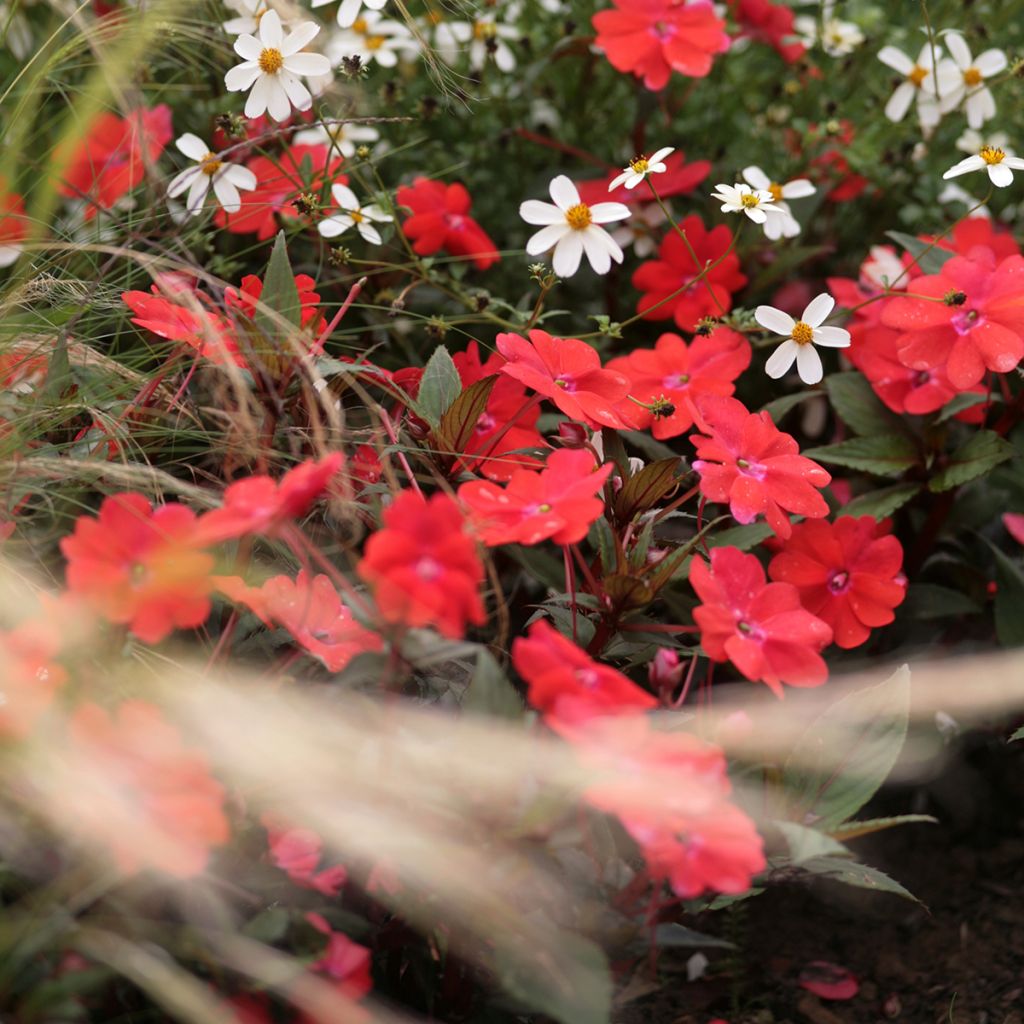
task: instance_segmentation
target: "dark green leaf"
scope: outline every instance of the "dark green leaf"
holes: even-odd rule
[[[464,453],[474,433],[480,417],[486,409],[489,398],[497,379],[497,375],[491,375],[475,382],[459,394],[443,414],[435,434],[437,446],[443,453]]]
[[[852,855],[841,843],[822,831],[792,822],[776,821],[774,825],[786,840],[792,863],[798,865],[815,857],[847,857]]]
[[[447,349],[443,345],[437,347],[426,364],[420,383],[416,405],[417,411],[434,429],[438,428],[443,415],[452,405],[462,390],[462,383],[457,369]]]
[[[1007,742],[1015,742],[1024,739],[1024,726],[1021,726],[1010,736]]]
[[[921,485],[914,483],[900,483],[895,485],[868,492],[857,496],[840,512],[844,515],[857,516],[868,515],[880,520],[890,515],[911,500],[922,491]]]
[[[735,949],[734,943],[718,937],[708,935],[683,926],[677,923],[663,923],[656,926],[652,939],[654,945],[659,947],[712,948]]]
[[[989,392],[965,392],[957,395],[946,404],[935,416],[934,423],[942,423],[959,413],[989,400]]]
[[[832,405],[842,420],[858,435],[867,436],[896,432],[904,429],[903,421],[888,409],[878,398],[867,379],[858,370],[830,375],[824,382]]]
[[[564,590],[565,576],[563,564],[547,552],[535,546],[523,546],[510,544],[503,546],[502,550],[525,568],[530,579],[557,591]]]
[[[242,933],[248,937],[269,945],[281,940],[288,930],[291,920],[291,915],[287,909],[278,906],[265,909],[249,920],[242,928]]]
[[[677,486],[682,460],[677,456],[646,465],[626,482],[618,494],[615,503],[615,515],[619,523],[627,523],[653,508],[671,491]]]
[[[919,454],[913,441],[904,434],[883,434],[864,438],[855,438],[835,444],[806,450],[802,454],[807,457],[828,464],[838,465],[882,476],[898,476],[919,462]]]
[[[955,253],[941,248],[933,243],[923,241],[911,235],[896,231],[888,231],[884,233],[909,253],[922,273],[929,275],[938,273],[944,265]]]
[[[811,873],[828,877],[848,885],[871,890],[891,893],[916,902],[921,902],[902,885],[879,870],[867,865],[838,858],[820,857],[806,861],[800,865],[802,869]]]
[[[928,483],[930,491],[937,493],[955,488],[985,474],[997,465],[1013,456],[1015,451],[1012,444],[993,431],[982,430],[975,433],[949,457],[949,462]]]
[[[773,422],[778,424],[782,418],[793,408],[816,395],[820,395],[819,391],[811,390],[782,396],[771,401],[765,405],[761,411],[768,412]]]
[[[831,832],[833,836],[845,840],[850,840],[903,825],[919,823],[937,824],[939,820],[929,815],[919,814],[906,814],[860,821],[851,821],[839,826]]]
[[[977,614],[982,611],[981,606],[961,592],[941,585],[922,582],[909,585],[906,601],[900,613],[915,620],[925,620]]]
[[[301,322],[301,303],[287,252],[284,232],[280,231],[275,241],[263,280],[263,286],[253,320],[264,337],[272,341],[276,350],[281,351],[293,330],[298,328]]]
[[[620,548],[619,541],[605,518],[601,517],[594,521],[590,529],[590,537],[597,547],[604,573],[613,573],[620,567],[621,561],[619,556]]]
[[[629,481],[630,476],[629,459],[624,446],[623,441],[618,431],[607,427],[603,427],[601,433],[603,452],[606,460],[613,461],[623,482]]]
[[[994,603],[994,611],[996,634],[1000,644],[1009,647],[1024,646],[1024,572],[1019,562],[1010,558],[997,547],[989,543],[995,559],[995,573],[996,591]]]
[[[647,459],[656,460],[669,458],[677,455],[669,445],[655,439],[649,434],[637,431],[620,431],[619,433],[623,440],[637,448]]]
[[[520,718],[523,712],[523,703],[517,691],[507,678],[494,658],[487,650],[481,650],[477,657],[475,669],[461,702],[462,709],[469,712],[504,718]]]

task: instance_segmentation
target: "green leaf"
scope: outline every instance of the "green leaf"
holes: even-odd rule
[[[820,391],[810,390],[779,397],[767,403],[761,410],[768,412],[773,422],[777,424],[793,408],[816,395],[820,395]]]
[[[735,943],[721,938],[704,934],[676,923],[664,923],[657,925],[651,938],[654,945],[659,947],[712,948],[736,949]]]
[[[773,535],[773,529],[766,523],[756,523],[747,525],[736,526],[716,533],[708,538],[708,547],[719,547],[730,546],[735,547],[741,551],[748,551],[764,540]]]
[[[851,821],[839,826],[831,832],[833,837],[848,840],[857,838],[907,824],[920,823],[938,824],[938,820],[932,816],[923,814],[906,814],[860,821]]]
[[[791,860],[796,866],[815,857],[847,857],[853,855],[840,842],[823,832],[792,822],[776,821],[774,825],[784,837],[789,848]]]
[[[534,546],[509,545],[502,546],[503,552],[509,555],[524,568],[532,581],[538,582],[549,588],[559,591],[564,590],[565,580],[564,567],[562,561],[556,559],[546,551]]]
[[[988,401],[990,396],[988,392],[966,392],[957,395],[938,411],[933,422],[937,424],[942,423],[965,410]]]
[[[486,409],[489,398],[497,380],[497,375],[491,375],[475,382],[459,394],[442,415],[435,434],[436,446],[444,453],[464,453],[474,433],[480,417]]]
[[[858,516],[868,515],[880,520],[890,515],[913,499],[922,489],[921,485],[914,483],[901,483],[865,493],[853,498],[849,504],[841,510],[843,515]]]
[[[854,815],[875,793],[888,776],[898,757],[906,735],[909,705],[910,669],[904,666],[880,684],[850,693],[833,704],[812,723],[796,745],[785,766],[784,777],[791,819],[831,831]]]
[[[433,428],[437,429],[443,416],[453,404],[462,391],[462,383],[457,369],[447,349],[442,345],[436,348],[425,366],[420,383],[416,405],[417,411]]]
[[[1024,726],[1021,726],[1010,736],[1007,742],[1015,742],[1024,739]]]
[[[477,656],[475,669],[468,686],[461,700],[461,706],[464,711],[496,717],[517,719],[523,715],[523,703],[515,688],[505,675],[495,658],[486,650],[481,650]]]
[[[612,979],[605,955],[595,943],[567,931],[558,933],[558,939],[544,944],[543,948],[511,948],[507,939],[497,947],[495,958],[495,973],[500,987],[530,1009],[546,1015],[563,1024],[607,1024],[610,1020],[612,992]]]
[[[993,431],[982,430],[975,433],[949,457],[948,463],[928,482],[929,490],[936,493],[947,491],[980,477],[996,466],[1014,455],[1015,450],[1012,444]]]
[[[898,476],[919,463],[919,453],[913,441],[904,434],[881,434],[863,438],[856,438],[830,445],[806,450],[802,454],[806,457],[830,464],[838,465],[882,476]]]
[[[249,920],[242,928],[242,933],[248,937],[266,944],[272,944],[282,939],[288,930],[291,920],[291,915],[285,907],[276,906],[265,909]]]
[[[669,445],[655,439],[649,434],[637,431],[619,431],[620,436],[625,441],[637,448],[647,459],[656,460],[679,456],[672,449]]]
[[[647,606],[654,598],[655,594],[651,587],[644,580],[624,574],[613,574],[603,578],[602,585],[606,594],[612,601],[618,611],[637,609]]]
[[[807,861],[800,865],[802,869],[816,875],[825,876],[855,887],[894,894],[915,902],[920,902],[915,896],[899,883],[874,867],[867,865],[838,858],[826,857],[818,857]]]
[[[1024,615],[1020,612],[1024,605],[1024,572],[1018,562],[1011,559],[996,546],[988,542],[995,559],[995,574],[996,590],[994,602],[994,613],[996,633],[999,643],[1007,647],[1015,647],[1024,645]]]
[[[679,481],[678,473],[682,466],[682,459],[676,456],[646,465],[626,482],[616,497],[615,506],[615,516],[619,522],[625,524],[654,507],[671,491],[676,487]]]
[[[603,427],[601,433],[603,451],[606,461],[614,461],[620,477],[624,483],[630,479],[630,472],[629,459],[622,438],[617,430],[607,427]]]
[[[263,280],[263,286],[253,320],[262,334],[273,343],[276,350],[281,351],[290,334],[301,325],[301,302],[288,256],[284,232],[280,230],[275,241]]]
[[[923,241],[911,235],[896,231],[888,231],[884,233],[909,253],[922,273],[929,275],[938,273],[944,265],[955,253],[928,242]]]
[[[940,619],[947,617],[979,614],[982,610],[981,606],[960,591],[937,584],[923,582],[910,584],[901,614],[911,619],[920,620]]]
[[[858,435],[871,436],[905,429],[902,420],[890,411],[879,399],[865,376],[856,370],[830,375],[824,382],[832,405],[842,420]]]
[[[597,548],[601,561],[602,569],[605,574],[615,572],[621,565],[619,540],[605,518],[601,517],[594,521],[589,532],[590,538]]]

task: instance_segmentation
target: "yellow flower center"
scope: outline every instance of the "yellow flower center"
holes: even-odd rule
[[[649,169],[649,163],[647,159],[643,157],[638,157],[630,162],[629,167],[634,173],[641,174],[646,174]]]
[[[259,55],[258,62],[261,71],[265,74],[276,74],[280,71],[284,64],[284,58],[280,50],[273,48],[264,48]]]
[[[473,28],[473,35],[476,40],[484,41],[496,38],[497,34],[496,25],[492,22],[475,22]]]
[[[985,146],[980,150],[979,154],[986,164],[991,165],[996,165],[1002,162],[1005,157],[1004,151],[1000,148],[989,146]]]
[[[743,193],[740,197],[741,205],[745,208],[753,208],[760,205],[760,199],[755,193]]]
[[[777,183],[773,182],[768,185],[767,189],[773,197],[776,202],[782,201],[783,195],[782,186]]]
[[[969,87],[975,87],[981,84],[983,77],[978,68],[971,67],[962,72],[964,83]]]
[[[351,26],[354,32],[362,34],[366,32],[368,27],[366,18],[358,18]]]
[[[362,222],[366,219],[360,211],[356,210],[354,211],[349,211],[349,215],[353,221],[353,222],[357,224]]]
[[[907,79],[917,88],[921,87],[924,80],[929,74],[928,69],[924,68],[919,65],[915,65],[907,75]]]
[[[565,213],[566,220],[570,227],[576,230],[584,230],[590,226],[592,222],[592,218],[590,209],[588,205],[584,203],[578,203],[568,209]]]
[[[813,340],[813,328],[805,322],[797,320],[791,332],[791,339],[800,345],[810,344]]]
[[[202,173],[211,177],[216,174],[223,164],[213,152],[208,152],[200,162],[200,168]]]
[[[365,45],[370,51],[375,51],[381,48],[386,43],[386,37],[379,35],[366,37]]]
[[[552,509],[551,505],[547,503],[539,505],[537,511],[544,514],[550,513]]]

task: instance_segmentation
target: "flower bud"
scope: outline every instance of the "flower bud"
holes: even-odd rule
[[[564,448],[579,449],[584,447],[589,438],[588,431],[582,424],[569,421],[563,421],[558,424],[558,439]]]
[[[680,662],[678,654],[673,648],[660,648],[648,666],[648,676],[650,684],[659,694],[663,700],[668,700],[681,681],[683,672],[683,667]]]

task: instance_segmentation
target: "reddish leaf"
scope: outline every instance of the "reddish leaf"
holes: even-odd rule
[[[798,981],[799,985],[820,998],[836,1001],[852,999],[859,992],[859,983],[850,971],[843,967],[826,961],[814,961],[807,964],[801,972]]]

